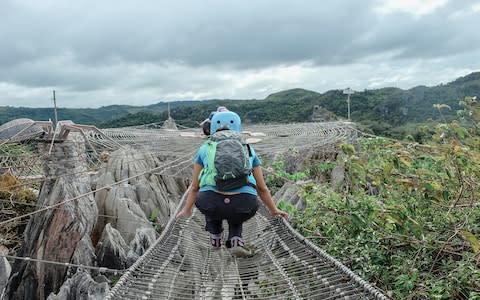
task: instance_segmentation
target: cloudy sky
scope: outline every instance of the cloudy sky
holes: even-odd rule
[[[364,0],[360,1],[322,0],[262,0],[258,1],[232,0],[150,0],[137,1],[131,0],[74,1],[66,0],[0,0],[0,105],[39,107],[52,106],[52,90],[56,90],[58,105],[62,107],[97,107],[114,104],[144,105],[171,100],[227,98],[234,99],[262,99],[272,92],[299,87],[319,92],[348,87],[359,90],[391,86],[410,88],[417,85],[435,85],[448,82],[480,69],[480,1],[454,0]]]

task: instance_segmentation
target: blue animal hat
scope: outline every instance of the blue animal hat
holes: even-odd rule
[[[211,122],[210,133],[212,134],[219,130],[220,129],[227,129],[242,133],[242,128],[241,121],[240,117],[235,113],[231,111],[224,111],[222,112],[218,112],[213,115]]]

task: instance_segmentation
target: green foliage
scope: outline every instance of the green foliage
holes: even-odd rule
[[[9,155],[18,155],[30,153],[34,150],[33,145],[23,144],[5,144],[0,146],[0,154],[4,154],[6,153]]]
[[[329,162],[323,162],[325,163],[320,163],[316,165],[316,166],[320,172],[325,172],[334,169],[334,168],[336,165],[335,163]]]
[[[287,211],[290,216],[294,216],[297,212],[296,208],[293,205],[282,200],[280,200],[279,202],[278,200],[277,206],[280,210]]]
[[[297,213],[296,226],[305,236],[321,237],[314,240],[330,254],[341,260],[363,278],[374,283],[392,297],[400,299],[478,299],[480,292],[480,212],[478,199],[480,199],[480,133],[479,128],[480,110],[474,98],[467,97],[460,103],[463,110],[459,115],[462,119],[433,127],[435,133],[429,145],[407,144],[391,141],[385,138],[365,139],[360,140],[360,150],[356,151],[347,145],[342,146],[337,162],[345,167],[345,184],[343,190],[336,190],[325,184],[311,184],[303,186],[302,195],[307,202],[307,209]]]
[[[58,116],[59,120],[71,120],[78,124],[91,124],[99,126],[102,124],[109,124],[110,120],[121,119],[130,114],[142,113],[159,114],[164,113],[164,118],[160,120],[155,120],[155,122],[166,120],[168,104],[172,109],[184,106],[195,106],[203,103],[199,101],[178,101],[173,103],[160,102],[154,105],[142,106],[116,105],[106,106],[94,109],[92,108],[58,108]],[[19,118],[29,118],[37,121],[54,120],[55,117],[53,108],[32,108],[22,107],[0,106],[0,124]],[[136,123],[132,125],[146,124],[144,123]],[[136,121],[142,121],[139,117]],[[120,127],[120,125],[115,127]]]
[[[116,284],[117,284],[121,277],[121,275],[117,274],[113,274],[115,275],[111,275],[110,279],[111,281],[111,285],[110,285],[112,289]]]
[[[294,181],[292,182],[308,179],[311,173],[311,169],[307,168],[301,171],[291,174],[285,170],[285,164],[284,159],[280,158],[269,165],[270,172],[266,177],[266,182],[269,187],[274,191],[281,187],[285,182],[290,181]]]
[[[105,128],[124,127],[138,125],[143,124],[147,124],[161,122],[167,118],[167,113],[159,114],[148,112],[138,112],[136,113],[131,113],[124,116],[116,119],[103,122],[99,124],[99,126]]]
[[[157,207],[153,209],[149,217],[149,221],[152,222],[156,222],[158,217],[160,213],[160,209]]]
[[[149,220],[152,224],[157,232],[160,232],[162,228],[161,227],[159,223],[156,222],[158,222],[158,218],[160,214],[160,208],[157,207],[153,209],[149,217]]]

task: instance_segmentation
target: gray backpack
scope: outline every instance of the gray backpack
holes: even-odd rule
[[[209,140],[205,142],[207,146],[206,153],[206,167],[202,171],[200,186],[211,185],[216,186],[219,191],[226,191],[248,185],[255,186],[249,182],[248,177],[252,171],[249,159],[251,152],[249,147],[241,133],[230,130],[220,130],[211,135]]]

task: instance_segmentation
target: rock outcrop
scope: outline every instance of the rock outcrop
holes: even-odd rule
[[[107,224],[104,230],[101,238],[96,248],[97,261],[99,266],[106,267],[111,269],[115,269],[122,270],[126,268],[127,264],[127,255],[128,249],[127,245],[121,235],[119,231],[114,228],[109,224]]]
[[[92,279],[92,273],[66,265],[73,264],[123,270],[135,262],[155,241],[161,228],[166,224],[188,186],[188,179],[162,175],[163,167],[169,160],[163,161],[152,154],[130,148],[114,151],[104,162],[98,174],[93,176],[87,172],[87,161],[85,151],[85,142],[81,136],[70,133],[68,139],[54,144],[53,150],[45,163],[44,172],[48,179],[43,183],[37,201],[37,208],[52,207],[32,216],[25,230],[25,239],[18,256],[36,258],[38,262],[19,260],[14,263],[5,291],[5,299],[65,299],[69,300],[86,299],[103,299],[108,290],[108,279],[102,280]],[[48,153],[51,144],[38,145],[41,151]],[[66,264],[53,264],[49,261]]]
[[[152,246],[156,239],[157,234],[155,230],[147,228],[138,228],[136,232],[134,239],[130,243],[130,247],[129,251],[127,255],[127,265],[129,266],[133,264],[140,256],[144,254],[149,247]]]
[[[287,182],[274,194],[274,198],[275,202],[282,200],[294,206],[297,210],[301,210],[305,208],[306,207],[306,203],[304,199],[299,196],[300,187],[299,185]]]
[[[54,209],[49,209],[32,216],[25,230],[25,240],[17,256],[30,257],[41,260],[65,263],[90,264],[94,261],[93,252],[83,251],[80,256],[76,249],[92,249],[91,241],[89,237],[92,231],[98,215],[97,207],[91,191],[90,177],[86,173],[86,160],[78,159],[85,155],[85,147],[83,141],[73,138],[62,143],[56,143],[50,156],[45,165],[45,174],[54,178],[44,182],[37,201],[37,208],[55,205]],[[64,281],[69,267],[61,265],[40,262],[36,263],[19,260],[14,263],[11,276],[7,286],[6,293],[7,299],[45,299],[51,292],[57,292]]]
[[[157,174],[162,171],[162,165],[166,164],[150,153],[140,151],[130,148],[115,151],[100,173],[97,183],[96,188],[122,182],[108,189],[97,192],[95,198],[101,215],[107,216],[99,219],[94,234],[100,236],[108,222],[119,231],[124,240],[128,245],[137,235],[137,229],[142,228],[149,230],[156,229],[166,223],[175,210],[179,200],[189,186],[186,179],[175,178]]]
[[[71,278],[65,281],[60,290],[57,294],[51,294],[46,300],[63,300],[67,299],[86,300],[101,300],[105,298],[110,290],[107,278],[103,276],[98,276],[95,281],[89,273],[83,271],[79,271]]]

